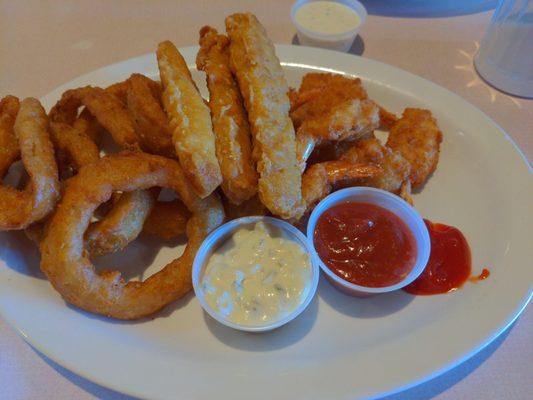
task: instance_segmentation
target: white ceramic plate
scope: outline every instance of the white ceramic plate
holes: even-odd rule
[[[533,191],[531,172],[508,136],[488,117],[464,100],[437,85],[398,69],[373,61],[340,53],[302,47],[278,46],[277,52],[284,65],[289,83],[296,87],[304,73],[316,70],[344,73],[362,77],[371,98],[398,114],[407,106],[424,107],[432,110],[444,134],[439,167],[422,192],[414,196],[416,208],[427,218],[459,227],[468,238],[472,250],[474,274],[487,266],[491,272],[490,278],[447,295],[416,297],[400,292],[364,299],[346,297],[322,279],[317,297],[302,315],[286,326],[266,334],[249,334],[224,327],[203,313],[196,299],[190,296],[170,306],[153,319],[132,323],[118,322],[85,313],[67,306],[38,270],[38,250],[20,233],[0,233],[0,313],[28,342],[59,364],[97,383],[128,394],[155,399],[188,398],[210,399],[291,398],[317,399],[373,397],[401,390],[438,375],[473,355],[500,334],[518,315],[530,299],[533,274],[531,267],[531,202]],[[99,69],[70,82],[41,99],[49,108],[65,89],[91,84],[103,86],[125,78],[135,71],[157,77],[156,56],[151,54]],[[177,250],[145,238],[121,255],[107,257],[108,265],[122,265],[127,277],[136,276],[150,264],[149,273],[177,255]],[[197,47],[181,49],[192,67]],[[203,77],[194,71],[202,91],[206,94]]]

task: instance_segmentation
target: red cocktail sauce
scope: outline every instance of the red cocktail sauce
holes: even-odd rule
[[[393,213],[381,207],[372,204],[359,202],[347,202],[338,204],[325,211],[318,219],[314,233],[314,243],[316,251],[322,260],[335,274],[348,281],[355,284],[368,287],[384,287],[398,283],[406,277],[414,266],[416,255],[416,245],[413,235],[405,223]]]
[[[417,295],[429,295],[446,293],[460,288],[469,278],[471,271],[471,258],[470,249],[465,237],[457,228],[438,223],[433,223],[427,220],[424,220],[430,235],[431,245],[431,251],[430,258],[426,267],[422,274],[413,282],[404,288],[406,292]],[[489,276],[489,270],[484,269],[481,275],[470,280],[482,280]]]
[[[490,271],[488,269],[484,268],[483,268],[481,273],[479,275],[475,276],[471,276],[469,279],[470,282],[476,283],[482,280],[483,280],[487,279],[490,275]]]

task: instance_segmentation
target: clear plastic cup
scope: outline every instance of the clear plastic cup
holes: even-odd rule
[[[338,289],[347,294],[359,297],[366,297],[372,295],[394,291],[403,288],[415,280],[423,271],[429,259],[431,247],[430,237],[426,226],[422,218],[416,210],[401,198],[391,193],[379,189],[368,187],[353,187],[334,192],[325,198],[315,207],[310,216],[307,228],[307,237],[310,244],[313,257],[317,260],[320,267],[328,280]],[[314,246],[314,234],[316,225],[321,215],[327,210],[335,205],[351,201],[368,203],[382,207],[398,216],[406,225],[413,235],[416,249],[416,256],[414,264],[408,275],[398,283],[389,286],[379,287],[368,287],[351,283],[337,275],[321,260]]]
[[[211,255],[221,246],[239,229],[243,227],[253,227],[257,222],[261,222],[279,229],[283,231],[290,238],[299,244],[306,253],[311,254],[311,247],[305,235],[301,233],[298,229],[286,222],[276,218],[260,216],[253,216],[236,219],[224,224],[208,235],[199,249],[195,257],[192,268],[192,279],[194,291],[201,306],[209,315],[222,324],[234,329],[251,332],[263,332],[275,329],[290,322],[303,312],[308,307],[316,292],[319,280],[320,270],[316,261],[312,256],[310,257],[311,267],[311,276],[306,290],[306,294],[301,300],[299,304],[293,311],[277,320],[260,325],[251,325],[235,323],[230,321],[217,310],[211,307],[205,298],[201,283],[206,268]]]
[[[501,0],[493,15],[491,22],[480,44],[480,48],[474,59],[475,66],[479,74],[489,83],[498,89],[513,95],[528,97],[533,97],[533,0]]]
[[[305,4],[320,0],[297,0],[292,7],[290,15],[293,23],[297,29],[297,35],[300,45],[324,48],[334,50],[346,52],[350,49],[361,27],[366,20],[367,12],[364,6],[358,0],[328,0],[338,3],[344,4],[354,11],[359,16],[359,23],[354,29],[337,34],[326,34],[313,30],[311,30],[303,26],[296,20],[295,16],[298,9]]]

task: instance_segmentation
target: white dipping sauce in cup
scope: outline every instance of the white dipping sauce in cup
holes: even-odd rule
[[[267,227],[265,223],[259,222],[250,229],[242,228],[235,232],[230,239],[215,251],[208,261],[201,284],[205,300],[211,307],[230,321],[237,324],[254,325],[269,323],[279,320],[293,312],[307,296],[310,289],[312,272],[310,258],[300,244],[285,235],[282,230]]]
[[[365,7],[358,0],[332,0],[328,1],[320,0],[297,0],[291,9],[291,19],[297,30],[298,41],[301,45],[318,47],[341,51],[348,51],[351,47],[362,25],[364,24],[367,14]]]
[[[318,32],[324,34],[340,34],[354,30],[361,22],[359,15],[351,8],[344,4],[330,1],[314,1],[303,5],[296,10],[294,17],[295,21],[308,30]]]

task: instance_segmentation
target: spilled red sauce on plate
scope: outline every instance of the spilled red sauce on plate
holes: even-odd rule
[[[462,287],[464,283],[468,280],[475,282],[486,279],[490,274],[489,269],[484,269],[479,276],[471,277],[471,255],[470,248],[466,239],[460,230],[454,227],[439,223],[434,223],[428,220],[424,220],[430,236],[431,244],[431,251],[428,263],[421,275],[413,282],[404,288],[406,292],[417,295],[430,295],[447,293]]]

